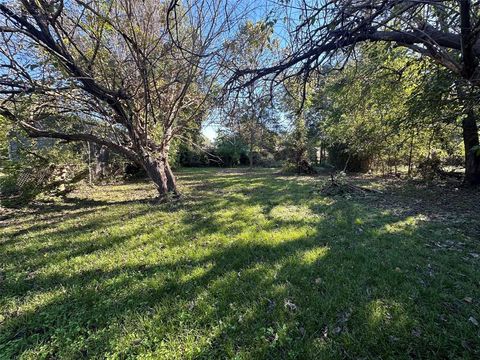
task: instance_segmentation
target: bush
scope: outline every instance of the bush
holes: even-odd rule
[[[0,199],[2,206],[9,207],[24,206],[33,200],[41,192],[41,188],[37,186],[31,179],[28,179],[28,174],[33,172],[34,170],[30,168],[25,169],[21,169],[17,166],[10,166],[2,170],[6,173],[0,180]]]
[[[32,201],[39,195],[43,193],[52,196],[63,196],[74,190],[74,185],[78,182],[84,179],[89,171],[85,168],[75,164],[65,164],[58,166],[53,164],[40,166],[28,167],[21,167],[17,164],[7,168],[6,175],[0,179],[0,197],[2,205],[8,207],[14,207],[26,205]]]
[[[443,172],[440,158],[436,154],[432,154],[431,156],[426,158],[420,162],[417,168],[419,173],[423,179],[427,181],[431,181],[439,176],[441,176]]]
[[[201,167],[209,165],[209,159],[206,150],[200,148],[189,144],[185,144],[181,143],[178,147],[175,158],[175,164],[171,164],[173,165],[177,164],[184,167]]]
[[[312,165],[306,160],[302,160],[298,163],[294,163],[289,161],[285,162],[282,168],[282,172],[286,174],[312,175],[317,173],[316,172],[316,171]]]
[[[360,173],[366,173],[370,170],[372,161],[370,157],[366,156],[362,156],[351,152],[346,145],[342,144],[335,144],[329,148],[328,153],[329,159],[329,163],[333,165],[336,169],[341,170],[345,170],[349,172]]]
[[[248,164],[248,160],[247,147],[243,142],[235,139],[221,139],[217,145],[216,154],[220,158],[222,162],[221,166],[229,167],[239,165],[244,165]]]
[[[268,168],[273,168],[282,166],[281,162],[276,160],[273,155],[267,154],[269,155],[263,156],[259,156],[259,157],[255,159],[255,165],[258,166]]]

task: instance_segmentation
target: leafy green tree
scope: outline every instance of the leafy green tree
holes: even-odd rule
[[[240,165],[244,159],[248,159],[249,147],[248,145],[241,137],[234,133],[225,132],[221,132],[218,136],[215,142],[216,154],[220,157],[221,165],[229,167],[232,166]]]
[[[461,124],[465,158],[465,182],[474,185],[480,184],[480,165],[479,138],[474,96],[480,84],[480,4],[471,0],[407,1],[390,0],[382,1],[360,0],[354,2],[341,0],[323,1],[312,3],[306,0],[282,1],[279,7],[286,12],[274,14],[276,20],[283,17],[288,28],[291,30],[287,50],[279,61],[255,68],[238,68],[230,81],[231,85],[239,81],[246,87],[260,79],[269,78],[277,83],[295,76],[304,81],[328,64],[341,68],[350,59],[355,48],[365,42],[388,43],[405,48],[418,56],[432,60],[429,64],[432,70],[439,64],[457,77],[457,91],[461,104]]]
[[[364,163],[353,168],[364,170],[373,165],[379,168],[406,165],[411,173],[413,163],[429,157],[434,153],[445,157],[458,155],[458,146],[461,140],[456,134],[455,129],[459,122],[460,104],[452,90],[454,80],[449,72],[429,64],[429,60],[420,60],[402,49],[391,49],[382,45],[369,45],[361,48],[357,61],[346,65],[343,72],[328,74],[313,94],[309,113],[318,124],[319,131],[342,159],[346,167],[353,160]]]

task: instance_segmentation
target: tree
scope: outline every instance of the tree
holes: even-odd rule
[[[213,50],[221,33],[225,31],[228,17],[216,18],[215,14],[225,5],[218,1],[212,0],[206,8],[199,11],[200,3],[185,1],[182,7],[175,2],[120,0],[87,2],[80,0],[65,2],[61,0],[41,1],[20,0],[0,4],[0,113],[23,129],[29,136],[57,138],[67,141],[88,141],[107,148],[122,155],[143,168],[156,186],[161,197],[177,192],[176,181],[169,164],[169,153],[172,140],[178,137],[189,123],[201,121],[208,108],[212,95],[212,90],[219,72],[214,65],[223,58],[221,53]]]
[[[288,171],[292,170],[294,172],[298,174],[312,174],[315,172],[309,161],[308,154],[309,146],[308,148],[307,129],[305,124],[305,120],[302,115],[298,115],[293,120],[292,129],[286,138],[285,143],[287,161],[284,168]]]
[[[246,164],[247,155],[249,150],[247,143],[237,134],[233,132],[225,131],[220,131],[215,141],[215,151],[219,158],[221,165],[229,167],[238,165],[242,164]]]
[[[246,86],[261,78],[270,77],[278,81],[281,76],[285,78],[295,75],[306,77],[327,63],[343,65],[352,55],[357,44],[368,41],[373,42],[390,42],[407,48],[411,51],[430,58],[456,74],[461,81],[457,82],[458,91],[462,94],[463,110],[464,114],[462,124],[465,153],[465,180],[471,184],[480,184],[480,165],[478,127],[468,84],[478,87],[480,83],[480,40],[480,5],[469,0],[445,1],[447,0],[411,1],[388,0],[382,1],[360,0],[356,1],[346,0],[323,1],[312,4],[305,0],[285,2],[290,14],[298,14],[300,19],[297,23],[292,17],[288,19],[291,30],[291,42],[285,55],[280,62],[260,68],[239,68],[229,83],[242,80]]]
[[[277,120],[273,110],[270,88],[266,82],[257,82],[257,84],[238,89],[224,102],[223,107],[224,118],[223,125],[229,128],[243,139],[248,145],[249,168],[254,166],[254,153],[263,139],[270,131],[278,127]],[[278,42],[272,38],[272,24],[262,21],[258,22],[246,21],[240,28],[234,39],[228,45],[232,53],[227,67],[234,68],[241,66],[250,67],[259,67],[278,46]]]
[[[455,136],[460,107],[453,85],[454,80],[451,74],[441,67],[435,65],[428,59],[422,59],[403,48],[391,48],[390,44],[376,44],[360,45],[356,61],[347,62],[342,72],[330,73],[322,77],[323,81],[311,93],[311,106],[307,112],[331,148],[337,150],[331,160],[343,168],[348,158],[347,170],[366,171],[372,165],[377,168],[393,167],[397,170],[399,165],[406,165],[412,174],[412,165],[431,157],[435,153],[445,159],[452,160],[457,154],[459,137]]]

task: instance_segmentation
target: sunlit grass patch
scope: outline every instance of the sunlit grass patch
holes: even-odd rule
[[[299,221],[306,221],[304,222],[313,221],[317,221],[320,219],[320,215],[315,213],[311,208],[307,206],[285,205],[277,205],[270,210],[269,215],[273,220],[277,220],[285,222],[292,221],[292,222]]]
[[[351,199],[322,197],[311,191],[317,180],[313,178],[277,176],[271,169],[261,171],[194,169],[178,173],[184,199],[169,204],[155,205],[148,202],[154,194],[153,186],[147,182],[79,189],[69,200],[39,207],[10,220],[0,236],[0,359],[78,358],[145,359],[231,358],[244,359],[323,358],[476,358],[479,349],[478,330],[480,295],[478,286],[480,253],[478,241],[469,231],[469,222],[432,221],[433,217],[418,213],[392,211],[388,206],[375,206],[388,197]]]

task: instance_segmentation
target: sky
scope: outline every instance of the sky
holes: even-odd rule
[[[281,20],[283,16],[288,16],[292,18],[300,16],[299,10],[295,8],[293,2],[288,6],[283,7],[275,0],[258,0],[254,1],[250,0],[235,0],[239,5],[243,3],[243,6],[239,6],[242,10],[249,9],[248,14],[248,19],[251,21],[258,21],[267,19],[271,16],[277,18],[277,21],[274,26],[274,37],[279,41],[281,45],[285,45],[288,37],[288,31],[287,24]],[[212,119],[205,121],[204,125],[202,125],[201,133],[212,142],[216,139],[219,128],[220,128],[218,118],[214,118],[219,114],[215,114]],[[284,11],[289,11],[286,13],[281,12],[274,14],[273,9],[279,9],[280,7]],[[279,114],[280,118],[280,122],[286,122],[285,118],[283,114]]]
[[[217,136],[218,126],[213,124],[208,124],[204,126],[203,125],[201,131],[203,135],[211,141],[213,142],[216,138]]]

